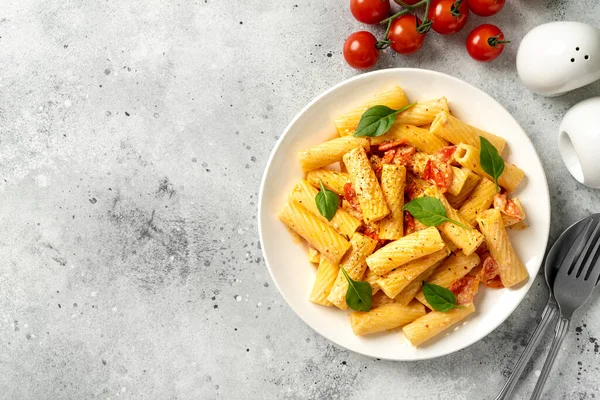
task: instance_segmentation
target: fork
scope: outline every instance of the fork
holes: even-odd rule
[[[543,389],[562,343],[568,331],[570,320],[574,312],[583,305],[594,290],[600,276],[600,221],[592,218],[584,229],[582,237],[587,238],[583,247],[579,246],[572,246],[564,259],[562,265],[555,278],[553,289],[554,295],[560,309],[560,317],[555,329],[555,335],[538,380],[530,399],[536,400],[541,397]]]

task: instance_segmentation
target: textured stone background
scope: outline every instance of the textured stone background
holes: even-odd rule
[[[123,0],[3,0],[0,9],[0,259],[0,397],[6,399],[238,399],[338,399],[396,398],[415,399],[489,399],[496,394],[532,332],[547,295],[540,276],[528,296],[507,322],[481,342],[443,359],[412,363],[399,363],[374,360],[339,349],[310,330],[283,301],[268,276],[258,241],[256,218],[258,186],[269,153],[288,121],[312,98],[334,84],[357,73],[345,65],[340,50],[347,34],[362,28],[350,15],[345,1]],[[421,52],[409,58],[385,53],[378,67],[424,67],[452,74],[484,89],[509,109],[533,139],[546,167],[554,205],[552,239],[568,224],[600,208],[600,193],[576,184],[559,160],[555,139],[560,118],[570,106],[599,92],[600,82],[559,98],[546,99],[525,91],[515,75],[514,60],[518,42],[508,47],[499,60],[488,65],[473,63],[462,47],[468,29],[449,39],[430,35]],[[600,303],[596,298],[574,317],[572,334],[566,339],[546,393],[550,399],[599,399]],[[595,23],[600,19],[600,4],[595,0],[513,0],[493,21],[517,42],[532,27],[546,21],[566,19]],[[544,355],[538,352],[517,392],[524,399],[532,389]],[[473,17],[466,28],[484,21]]]

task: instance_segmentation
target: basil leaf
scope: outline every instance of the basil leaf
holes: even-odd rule
[[[437,311],[446,312],[451,310],[455,308],[462,308],[456,304],[456,297],[453,292],[448,289],[438,285],[428,283],[423,280],[422,289],[425,298],[429,304],[433,309]]]
[[[334,192],[325,188],[322,182],[320,182],[320,190],[315,197],[315,201],[318,209],[321,214],[329,221],[331,221],[335,215],[339,205],[339,196]]]
[[[371,309],[372,301],[372,289],[370,284],[365,281],[356,281],[351,279],[343,267],[339,267],[348,282],[348,287],[346,295],[346,303],[352,310],[367,312]]]
[[[493,177],[496,187],[496,191],[499,192],[498,180],[505,168],[505,163],[503,159],[499,154],[497,150],[488,140],[481,136],[480,137],[480,163],[483,170],[491,176]]]
[[[375,137],[385,134],[393,125],[396,119],[396,115],[408,109],[416,104],[415,102],[397,110],[395,110],[383,105],[378,105],[371,107],[364,112],[361,118],[354,134],[355,137],[360,137],[364,136]]]
[[[461,223],[447,217],[446,209],[440,200],[434,197],[425,196],[416,198],[411,201],[404,206],[403,210],[407,211],[417,220],[427,226],[437,226],[444,222],[450,222],[465,229],[469,228]]]

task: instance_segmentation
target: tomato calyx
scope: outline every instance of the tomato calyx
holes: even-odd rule
[[[451,15],[458,18],[459,17],[461,16],[461,13],[459,9],[461,4],[463,0],[456,0],[451,7],[450,10]]]
[[[489,37],[487,41],[490,47],[497,48],[498,48],[499,45],[504,44],[511,43],[511,41],[507,40],[500,40],[500,37],[503,35],[498,35],[490,37]]]

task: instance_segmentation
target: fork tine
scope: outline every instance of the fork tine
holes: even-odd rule
[[[585,280],[589,280],[595,286],[600,275],[600,268],[598,268],[598,264],[600,260],[600,233],[596,238],[596,242],[590,254],[589,255],[585,265],[583,275]]]
[[[576,275],[574,277],[579,278],[582,274],[585,279],[584,269],[585,271],[591,264],[591,260],[592,262],[595,254],[590,254],[590,249],[593,244],[597,244],[598,240],[597,235],[600,230],[600,223],[596,223],[594,230],[588,238],[583,249],[579,255],[573,271]]]
[[[564,258],[560,262],[561,266],[558,272],[557,276],[562,275],[566,276],[570,274],[576,257],[579,255],[584,245],[584,239],[588,232],[594,221],[590,220],[586,225],[580,232],[575,239],[572,246]]]

